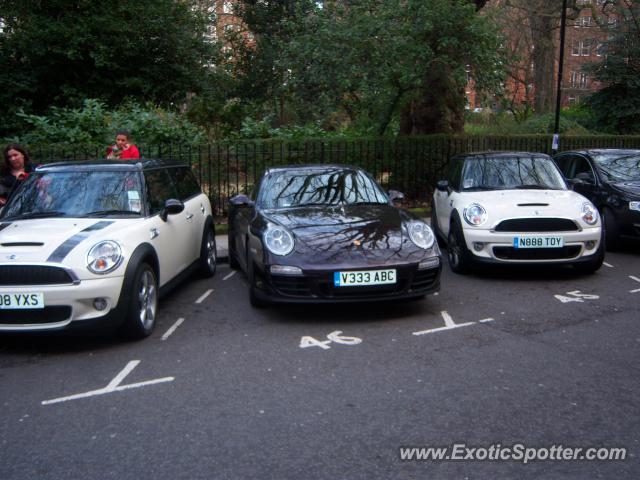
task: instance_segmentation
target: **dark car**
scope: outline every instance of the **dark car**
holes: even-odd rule
[[[229,215],[229,257],[232,268],[241,268],[246,272],[250,286],[251,305],[259,306],[269,302],[336,302],[365,301],[420,297],[438,290],[441,267],[440,253],[431,228],[407,212],[394,206],[387,195],[369,174],[358,168],[336,165],[308,165],[269,169],[263,174],[250,197],[239,195],[230,200]]]
[[[605,229],[607,246],[611,248],[619,247],[622,238],[640,239],[640,150],[606,149],[569,151],[556,155],[554,159],[569,182],[573,184],[573,189],[591,200],[601,213]]]

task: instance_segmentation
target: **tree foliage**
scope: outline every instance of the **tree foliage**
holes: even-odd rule
[[[215,52],[212,44],[205,41],[206,28],[211,19],[197,1],[153,0],[102,0],[98,2],[86,0],[0,0],[0,18],[2,22],[0,37],[0,114],[4,120],[0,128],[0,134],[7,134],[15,125],[15,112],[20,108],[32,113],[44,113],[50,106],[77,107],[87,98],[98,98],[110,105],[116,105],[129,98],[144,102],[150,101],[164,105],[184,101],[187,92],[196,92],[200,90]]]
[[[603,83],[603,88],[589,97],[586,102],[594,112],[599,129],[616,134],[626,134],[640,132],[640,0],[621,0],[614,5],[618,20],[616,27],[611,29],[610,38],[605,44],[606,58],[601,63],[589,65],[588,70],[598,81]]]

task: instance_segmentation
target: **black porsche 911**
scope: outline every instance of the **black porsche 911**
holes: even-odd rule
[[[272,302],[332,302],[367,301],[419,297],[438,290],[441,267],[440,251],[431,228],[408,212],[394,206],[390,198],[368,173],[358,168],[338,165],[304,165],[268,169],[260,179],[250,197],[239,195],[229,200],[229,260],[232,268],[241,268],[248,275],[251,305],[259,306]]]

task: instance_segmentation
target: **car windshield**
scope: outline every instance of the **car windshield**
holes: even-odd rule
[[[600,170],[609,181],[640,181],[640,153],[634,154],[612,154],[594,155],[593,158]]]
[[[269,209],[287,208],[317,205],[388,204],[388,198],[377,184],[367,175],[363,172],[355,169],[331,168],[320,170],[301,170],[279,171],[268,174],[261,187],[258,203],[262,208]]]
[[[462,177],[462,191],[485,190],[528,189],[566,189],[566,185],[560,173],[551,159],[547,157],[516,156],[510,157],[501,156],[493,158],[489,157],[471,158],[466,161]]]
[[[52,172],[34,172],[14,193],[2,213],[2,220],[13,220],[33,218],[60,217],[85,217],[118,216],[126,218],[140,216],[142,211],[142,199],[139,175],[135,172],[102,171]]]

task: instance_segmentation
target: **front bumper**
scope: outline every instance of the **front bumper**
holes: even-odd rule
[[[577,231],[565,232],[499,232],[488,230],[464,228],[464,236],[466,245],[476,261],[487,263],[510,264],[546,264],[550,263],[557,264],[575,263],[581,261],[588,261],[598,252],[602,239],[601,227],[595,227]],[[539,248],[517,249],[513,247],[515,236],[547,236],[562,237],[565,245],[560,248]]]
[[[442,263],[438,257],[438,266],[419,270],[417,264],[368,266],[364,268],[353,267],[347,270],[357,271],[387,269],[396,268],[397,280],[395,284],[387,285],[340,287],[334,286],[333,279],[334,272],[338,269],[329,270],[325,269],[304,269],[302,275],[272,275],[268,265],[265,271],[255,270],[256,280],[255,295],[262,300],[279,303],[341,303],[383,301],[397,299],[417,298],[439,290]],[[348,271],[342,267],[339,271]]]
[[[73,328],[106,326],[123,321],[117,308],[124,276],[83,280],[74,285],[52,285],[0,286],[0,295],[18,293],[22,294],[37,293],[43,293],[44,301],[44,308],[38,309],[0,309],[0,331],[13,332],[55,331]],[[104,298],[108,306],[103,310],[97,310],[93,305],[95,298]]]

